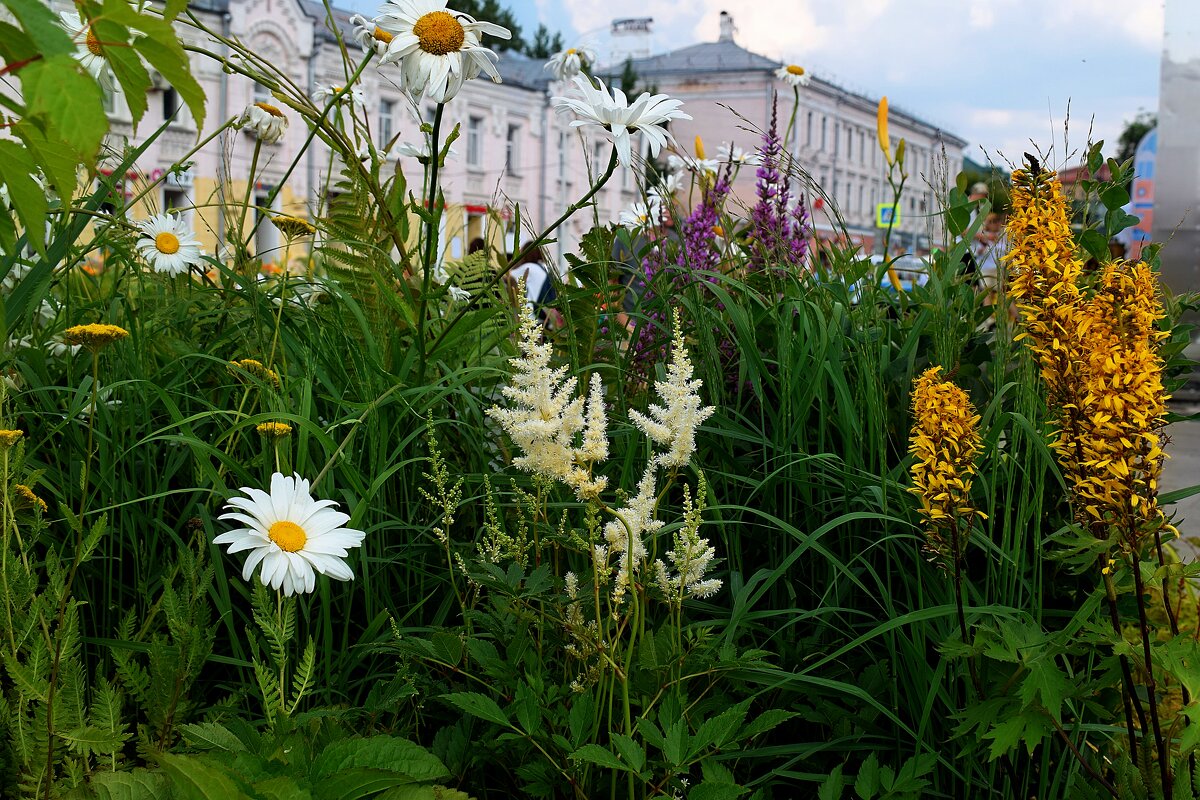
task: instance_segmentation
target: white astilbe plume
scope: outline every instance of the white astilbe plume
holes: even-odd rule
[[[585,399],[576,396],[577,378],[566,378],[567,368],[550,369],[552,346],[541,339],[541,324],[527,309],[521,325],[521,357],[512,359],[513,372],[509,384],[500,389],[509,402],[509,407],[492,406],[486,413],[498,422],[522,453],[512,461],[517,468],[565,483],[574,489],[581,500],[596,498],[606,485],[606,478],[591,478],[590,470],[583,467],[600,459],[599,453],[607,454],[607,442],[603,430],[602,390],[598,378],[593,377],[591,405],[600,404],[599,412],[589,408],[588,419],[584,417]],[[575,440],[580,432],[584,432],[584,446],[576,449]]]
[[[607,459],[609,450],[606,428],[607,421],[605,413],[603,387],[598,373],[592,373],[590,380],[590,386],[586,409],[586,419],[583,443],[577,454],[579,460],[588,463],[598,463]]]
[[[690,489],[684,485],[684,525],[673,535],[674,548],[665,554],[671,563],[670,569],[661,559],[655,561],[656,583],[671,604],[679,605],[685,597],[696,598],[707,598],[716,593],[723,585],[720,579],[706,579],[705,575],[711,567],[716,555],[715,547],[708,545],[708,540],[699,536],[698,532],[702,519],[705,485],[702,475],[697,490],[697,499],[693,505]]]
[[[700,424],[714,413],[714,407],[702,407],[698,391],[703,381],[692,378],[693,370],[684,343],[679,314],[677,309],[674,315],[674,329],[671,358],[666,381],[655,381],[655,390],[664,405],[649,405],[649,417],[631,409],[629,416],[636,426],[656,444],[665,447],[667,451],[655,455],[651,463],[673,468],[686,466],[695,449],[695,433]]]
[[[607,559],[611,558],[615,573],[612,600],[614,607],[619,607],[632,581],[634,573],[640,572],[647,555],[643,535],[652,534],[662,527],[663,523],[654,517],[656,501],[655,490],[655,468],[652,462],[647,467],[638,485],[638,494],[629,500],[626,506],[615,512],[618,518],[606,523],[603,533],[608,545],[604,553],[606,560],[601,566],[601,572],[608,567]],[[601,554],[598,546],[596,555]]]

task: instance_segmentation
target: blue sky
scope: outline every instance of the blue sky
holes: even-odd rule
[[[1089,138],[1108,140],[1111,154],[1124,123],[1142,110],[1156,111],[1163,22],[1162,0],[765,0],[750,5],[718,0],[514,0],[508,4],[528,34],[542,21],[563,33],[566,44],[589,44],[604,56],[612,50],[608,29],[612,18],[649,16],[655,18],[647,45],[655,53],[717,38],[719,11],[730,10],[737,28],[736,42],[751,50],[807,69],[870,97],[888,94],[890,102],[968,139],[968,156],[983,161],[985,151],[999,162],[1000,154],[1016,161],[1034,139],[1043,150],[1054,147],[1051,163],[1062,165],[1071,151],[1082,150]],[[347,4],[371,14],[379,3],[356,0]],[[1069,101],[1068,148],[1062,144]]]

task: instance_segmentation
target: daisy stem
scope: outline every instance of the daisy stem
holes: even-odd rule
[[[430,213],[426,228],[425,254],[422,265],[422,287],[418,320],[418,341],[420,345],[421,374],[423,375],[427,352],[424,333],[428,302],[428,296],[434,268],[434,258],[436,253],[437,231],[440,216],[437,206],[437,191],[439,172],[439,145],[441,126],[445,103],[437,103],[431,135],[429,167],[429,189],[426,195],[426,200]]]
[[[799,107],[799,86],[793,86],[794,98],[794,102],[792,112],[785,133],[783,141],[784,148],[790,157],[791,151],[791,137]]]
[[[245,197],[240,210],[240,217],[237,230],[234,234],[234,239],[238,246],[236,256],[238,260],[238,266],[243,266],[248,259],[248,250],[249,236],[243,241],[247,212],[252,200],[255,183],[254,178],[261,150],[262,144],[260,139],[256,138],[249,171],[247,175],[247,181]]]

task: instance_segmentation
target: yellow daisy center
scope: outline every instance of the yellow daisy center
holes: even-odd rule
[[[295,552],[301,550],[307,542],[307,536],[303,528],[295,523],[290,521],[281,520],[272,524],[268,531],[269,538],[283,550],[289,552]]]
[[[273,105],[262,102],[256,102],[254,105],[265,112],[273,116],[281,118],[284,116],[279,108]]]
[[[155,241],[155,247],[161,253],[169,255],[177,253],[180,248],[180,242],[177,236],[173,233],[164,231],[156,236]]]
[[[573,48],[571,48],[566,51],[566,55],[570,56],[576,54],[577,51]]]
[[[89,26],[85,38],[85,44],[88,51],[93,55],[100,56],[103,54],[100,40],[96,35],[92,27]]]
[[[451,14],[445,11],[435,11],[426,14],[419,18],[413,28],[413,33],[417,36],[421,50],[434,55],[444,55],[461,50],[465,40],[465,30],[460,22]]]
[[[390,43],[394,38],[392,34],[377,26],[373,32],[373,38],[384,43]]]
[[[789,65],[786,69],[789,74],[800,76],[805,74],[805,69],[797,65]]]

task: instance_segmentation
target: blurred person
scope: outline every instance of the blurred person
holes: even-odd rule
[[[561,315],[550,305],[558,298],[555,286],[555,276],[551,275],[542,247],[529,248],[528,243],[523,247],[524,255],[509,268],[506,277],[515,284],[524,279],[526,305],[544,322],[558,327],[561,323]]]

